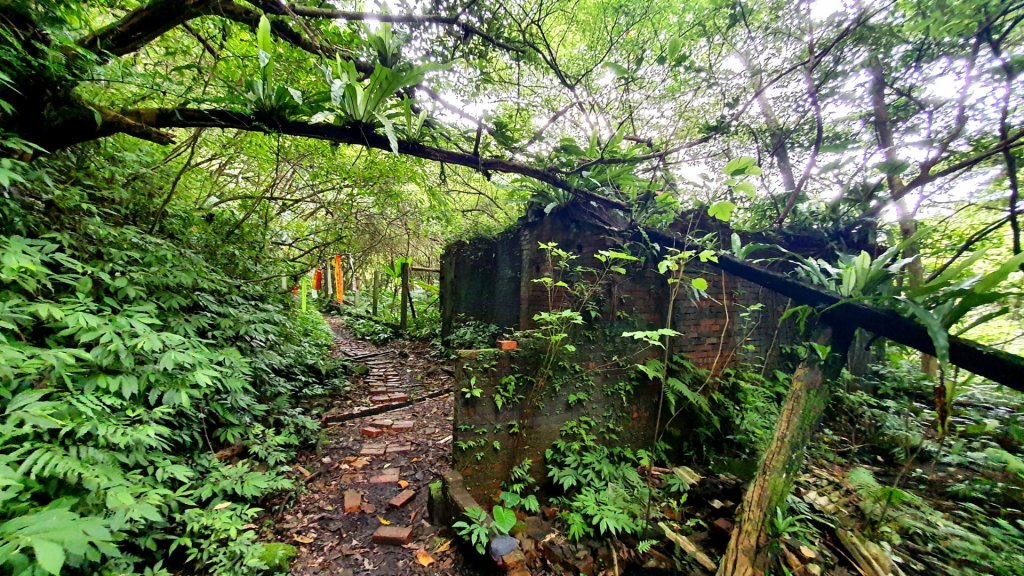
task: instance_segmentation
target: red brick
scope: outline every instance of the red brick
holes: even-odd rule
[[[346,490],[344,493],[344,511],[347,513],[355,513],[361,511],[361,494],[354,490]]]
[[[414,490],[404,490],[388,502],[390,506],[397,508],[401,508],[414,498],[416,494]]]
[[[404,432],[411,431],[415,426],[415,422],[406,420],[404,421],[397,421],[392,424],[391,430],[397,432]]]
[[[405,402],[409,400],[409,396],[404,393],[393,393],[388,396],[389,402],[396,403],[401,402]]]
[[[412,444],[395,444],[387,446],[387,454],[407,452],[412,450]]]
[[[378,437],[384,433],[384,430],[371,426],[365,426],[359,431],[364,436],[372,438]]]
[[[362,455],[381,456],[385,454],[386,447],[382,445],[377,445],[365,444],[359,454]]]
[[[371,540],[376,544],[403,546],[411,542],[412,532],[412,527],[388,526],[380,526],[374,533]]]
[[[511,340],[497,340],[498,349],[504,351],[511,351],[517,349],[517,341]]]
[[[378,395],[370,397],[370,402],[376,405],[387,404],[392,402],[390,395]]]
[[[371,425],[375,427],[383,429],[387,429],[391,428],[394,423],[393,421],[388,419],[378,420],[371,421]]]

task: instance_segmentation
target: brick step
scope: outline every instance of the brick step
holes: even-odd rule
[[[371,540],[376,544],[400,546],[404,546],[410,542],[412,537],[412,528],[399,526],[380,526],[374,533]]]

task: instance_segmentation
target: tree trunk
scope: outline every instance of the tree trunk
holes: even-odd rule
[[[833,334],[832,329],[821,325],[816,331],[815,343],[832,348],[825,361],[821,361],[815,349],[809,349],[807,357],[793,374],[790,392],[780,412],[772,441],[762,457],[757,474],[748,487],[741,505],[739,516],[725,555],[720,564],[717,576],[762,576],[767,570],[769,559],[767,526],[779,507],[785,509],[785,501],[796,475],[803,463],[803,452],[825,409],[830,393],[827,381],[835,378],[843,367],[851,338],[848,332]]]
[[[885,158],[887,187],[894,203],[902,239],[908,241],[917,231],[917,225],[913,212],[907,205],[904,195],[905,185],[897,172],[900,161],[896,154],[892,125],[885,102],[885,83],[884,72],[880,59],[874,56],[870,61],[871,83],[871,94],[874,123],[880,150]],[[912,289],[923,285],[925,276],[918,243],[914,241],[907,244],[902,257],[911,259],[906,268],[907,285]],[[938,364],[936,358],[927,354],[921,354],[921,370],[932,378],[936,377]]]

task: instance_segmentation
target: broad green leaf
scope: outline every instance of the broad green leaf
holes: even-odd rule
[[[731,177],[746,175],[759,175],[761,172],[759,167],[757,166],[756,159],[751,157],[737,157],[728,162],[724,169],[725,174]]]
[[[517,521],[515,513],[510,509],[500,506],[495,506],[492,510],[492,515],[494,519],[494,525],[497,530],[502,533],[505,534],[509,533],[515,525]]]
[[[727,222],[731,220],[733,210],[736,208],[735,204],[726,200],[713,203],[708,209],[708,215],[722,221]]]
[[[936,350],[936,356],[942,364],[948,363],[949,351],[948,332],[938,317],[918,303],[910,300],[902,300],[901,305],[920,321],[924,324]]]
[[[677,57],[680,51],[682,46],[682,42],[680,38],[677,37],[670,40],[667,51],[667,56],[670,61],[674,61]]]
[[[257,28],[257,44],[258,48],[269,55],[272,53],[273,45],[271,35],[271,24],[269,19],[266,15],[262,15]]]
[[[32,537],[32,547],[35,554],[38,565],[50,574],[59,575],[65,561],[65,552],[63,546],[51,541],[37,537]]]
[[[691,285],[696,289],[700,291],[706,291],[708,288],[708,283],[705,279],[700,277],[696,277],[691,280]]]
[[[606,62],[604,65],[605,68],[612,72],[615,76],[620,77],[629,76],[629,70],[625,67],[617,63],[611,62]]]

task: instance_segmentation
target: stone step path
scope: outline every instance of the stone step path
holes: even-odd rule
[[[294,576],[461,575],[463,560],[445,527],[431,525],[426,511],[430,484],[450,469],[452,430],[451,378],[425,345],[400,341],[380,346],[353,338],[335,318],[328,319],[335,331],[335,354],[367,368],[353,377],[348,392],[332,401],[330,412],[323,417],[325,440],[318,451],[307,455],[302,464],[313,472],[299,501],[278,526],[286,539],[300,544],[300,553],[292,567]]]
[[[360,340],[344,340],[340,351],[344,357],[364,364],[368,370],[364,378],[364,382],[368,388],[368,401],[375,406],[393,404],[410,401],[409,387],[406,375],[399,372],[397,354],[392,350],[381,351],[371,344]]]

